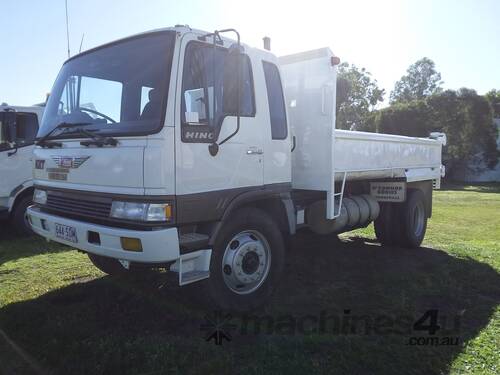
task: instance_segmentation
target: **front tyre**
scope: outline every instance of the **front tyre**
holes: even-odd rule
[[[123,267],[121,263],[117,259],[101,256],[95,254],[87,253],[88,256],[93,265],[103,272],[109,275],[114,276],[122,276],[126,275],[129,271]]]
[[[263,304],[270,296],[275,288],[282,273],[284,265],[285,249],[283,236],[275,222],[264,211],[253,208],[245,208],[234,214],[224,225],[214,242],[210,266],[210,277],[203,282],[205,294],[213,305],[225,310],[244,311],[253,309]]]
[[[31,228],[27,215],[26,211],[28,207],[32,204],[32,199],[30,195],[24,197],[16,204],[12,213],[12,222],[14,226],[15,231],[20,235],[30,236],[34,234]]]

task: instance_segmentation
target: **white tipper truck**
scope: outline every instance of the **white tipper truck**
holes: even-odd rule
[[[0,107],[0,221],[0,225],[8,220],[12,222],[14,229],[21,234],[30,234],[31,230],[25,214],[27,208],[32,202],[33,191],[32,176],[32,154],[35,139],[42,117],[44,108],[40,106],[10,106],[4,103]]]
[[[273,290],[283,270],[287,242],[302,227],[320,234],[345,232],[375,222],[376,235],[382,243],[416,248],[421,244],[431,212],[433,187],[439,187],[442,170],[441,156],[444,134],[433,134],[434,139],[335,130],[337,57],[326,48],[278,58],[266,49],[256,49],[243,44],[234,28],[207,33],[183,25],[132,36],[80,53],[64,63],[50,94],[34,152],[34,205],[27,210],[33,230],[45,238],[66,244],[87,253],[93,264],[110,275],[125,275],[146,265],[177,272],[179,285],[199,282],[200,291],[220,308],[245,310],[263,303]]]

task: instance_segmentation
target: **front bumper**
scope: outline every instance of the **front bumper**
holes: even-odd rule
[[[27,211],[30,223],[34,232],[47,239],[62,243],[75,248],[91,253],[112,258],[134,262],[145,263],[164,263],[177,260],[180,256],[179,244],[179,240],[177,228],[170,228],[148,231],[132,230],[110,227],[83,222],[41,212],[36,206],[30,206]],[[77,243],[75,243],[58,238],[55,234],[55,223],[70,226],[76,229],[77,239]],[[140,239],[142,246],[142,252],[136,252],[123,250],[121,243],[121,237],[134,238]],[[100,244],[89,243],[89,231],[98,233],[100,238]]]

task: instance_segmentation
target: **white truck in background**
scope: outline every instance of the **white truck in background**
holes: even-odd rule
[[[245,310],[263,303],[273,290],[283,270],[287,240],[304,227],[319,234],[345,232],[374,222],[378,239],[384,244],[418,247],[423,240],[432,208],[432,188],[438,186],[442,174],[441,153],[445,138],[443,134],[433,134],[434,139],[335,130],[336,69],[339,59],[326,48],[278,58],[269,51],[241,44],[238,33],[232,29],[209,33],[181,26],[141,34],[101,46],[72,57],[63,66],[53,88],[39,133],[33,159],[35,204],[28,209],[28,216],[34,231],[45,238],[69,245],[87,253],[94,264],[106,273],[124,275],[143,266],[164,268],[177,273],[180,286],[198,281],[203,294],[221,308]],[[224,37],[231,32],[237,37],[233,40]]]
[[[44,110],[44,106],[10,106],[4,103],[0,107],[0,220],[10,220],[15,230],[21,234],[28,234],[32,233],[25,214],[27,208],[32,202],[33,191],[32,176],[32,154],[35,139]]]

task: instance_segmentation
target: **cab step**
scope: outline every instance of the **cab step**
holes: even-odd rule
[[[179,244],[182,251],[189,251],[196,250],[208,247],[209,236],[205,234],[195,233],[188,233],[180,235],[179,240]]]
[[[184,254],[183,254],[171,265],[170,270],[178,273],[178,278],[180,286],[208,278],[210,275],[209,268],[212,249],[203,249]]]
[[[208,271],[191,271],[182,274],[179,283],[180,286],[208,278],[210,274],[209,273]]]

